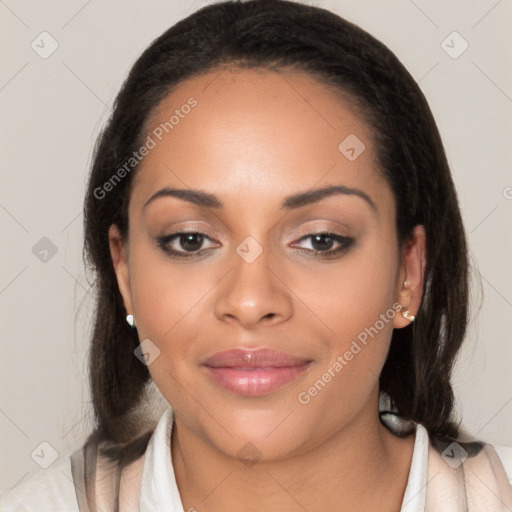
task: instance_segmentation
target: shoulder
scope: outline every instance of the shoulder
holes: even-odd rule
[[[487,460],[490,465],[494,467],[494,471],[497,471],[503,474],[504,469],[506,478],[512,487],[512,446],[496,445],[482,440],[470,441],[466,434],[461,439],[456,441],[442,436],[438,436],[429,434],[429,439],[431,444],[435,449],[434,453],[438,453],[450,466],[450,457],[455,462],[460,458],[462,462],[476,460],[482,461]]]
[[[512,446],[493,445],[493,447],[501,461],[507,475],[510,484],[512,487]]]
[[[71,469],[71,458],[67,456],[56,461],[50,468],[33,473],[12,489],[3,493],[0,498],[0,512],[7,512],[79,512]]]
[[[475,441],[464,436],[456,441],[439,435],[430,436],[429,459],[429,485],[427,491],[427,502],[439,504],[445,499],[448,511],[450,506],[455,510],[460,499],[476,504],[475,510],[505,510],[512,510],[512,447],[496,445],[483,441]],[[431,483],[431,479],[438,474],[442,476]]]

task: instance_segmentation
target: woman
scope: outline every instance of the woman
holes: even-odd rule
[[[116,100],[113,113],[97,144],[85,202],[85,254],[97,277],[98,298],[90,356],[90,379],[97,426],[83,448],[3,499],[2,510],[393,511],[509,510],[512,506],[512,449],[464,439],[453,415],[452,364],[464,338],[467,320],[468,266],[466,242],[455,190],[439,134],[424,96],[397,58],[372,36],[328,11],[283,0],[255,0],[243,3],[225,2],[201,9],[164,33],[139,57]],[[155,426],[148,411],[154,390],[163,397],[165,408]]]

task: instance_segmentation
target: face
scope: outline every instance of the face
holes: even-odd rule
[[[137,169],[129,204],[129,240],[121,240],[114,225],[110,232],[112,258],[127,312],[134,315],[139,337],[155,356],[148,368],[155,383],[174,410],[177,424],[231,457],[250,441],[265,459],[277,459],[309,450],[351,425],[377,419],[378,377],[387,355],[392,331],[409,323],[397,312],[398,304],[410,309],[418,303],[414,293],[421,281],[421,244],[414,242],[402,251],[398,243],[395,225],[395,201],[391,190],[379,171],[371,130],[348,101],[306,75],[252,70],[224,70],[184,81],[161,104],[147,124],[147,152]]]

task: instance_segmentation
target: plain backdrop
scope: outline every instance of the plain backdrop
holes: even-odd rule
[[[7,491],[33,471],[40,470],[37,454],[64,456],[81,446],[90,427],[90,402],[86,371],[86,356],[89,340],[92,304],[82,264],[82,200],[94,142],[128,70],[145,47],[172,24],[206,4],[206,0],[107,0],[30,1],[0,0],[2,64],[0,72],[1,148],[0,223],[1,231],[0,299],[2,352],[0,372],[1,491]],[[429,0],[327,0],[308,3],[330,9],[372,33],[394,51],[422,87],[437,121],[456,183],[475,270],[482,284],[482,296],[476,294],[474,315],[464,348],[459,357],[454,377],[458,413],[467,431],[492,443],[512,445],[512,265],[512,172],[512,73],[510,65],[512,6],[511,0]],[[59,47],[44,59],[54,44]]]

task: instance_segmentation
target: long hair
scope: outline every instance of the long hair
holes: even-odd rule
[[[426,231],[427,259],[423,299],[414,324],[393,331],[389,353],[380,377],[380,388],[388,393],[402,416],[425,426],[429,433],[456,438],[460,432],[453,419],[454,397],[450,379],[454,361],[466,332],[468,300],[468,259],[465,235],[455,189],[439,133],[427,102],[418,85],[393,53],[383,44],[357,26],[326,10],[286,0],[253,0],[248,2],[228,1],[204,7],[174,25],[154,41],[136,61],[115,100],[113,111],[97,142],[84,205],[84,262],[94,271],[97,297],[89,360],[90,383],[95,416],[94,439],[103,440],[110,447],[105,452],[111,460],[125,464],[142,454],[149,439],[141,411],[150,377],[147,368],[133,355],[140,339],[125,321],[126,313],[118,287],[109,249],[108,230],[111,224],[116,223],[125,240],[128,232],[128,203],[136,166],[104,196],[104,186],[141,145],[147,136],[147,121],[163,99],[180,83],[194,76],[222,68],[285,70],[303,71],[357,103],[375,138],[380,170],[392,189],[396,203],[396,228],[400,244],[406,243],[416,225],[423,225]]]

